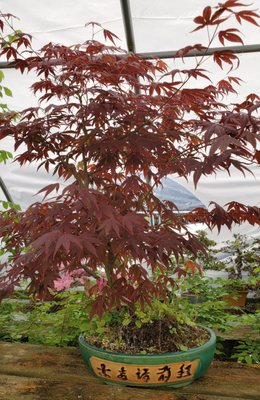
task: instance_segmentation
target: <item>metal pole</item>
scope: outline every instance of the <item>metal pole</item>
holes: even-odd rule
[[[128,52],[133,53],[137,52],[136,51],[135,46],[134,34],[132,20],[130,5],[129,1],[127,0],[120,0],[124,26],[127,44]],[[136,94],[140,94],[140,90],[138,86],[135,86],[135,92]]]
[[[6,199],[8,202],[12,202],[13,204],[13,200],[4,182],[0,176],[0,187],[2,190],[6,198]]]
[[[121,4],[122,13],[126,38],[128,50],[130,52],[136,53],[135,47],[135,44],[133,27],[131,14],[130,5],[128,0],[120,0]]]

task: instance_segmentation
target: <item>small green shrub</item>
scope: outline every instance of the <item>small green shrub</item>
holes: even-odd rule
[[[256,340],[246,339],[247,340],[239,341],[238,343],[235,347],[234,345],[233,353],[234,354],[230,357],[240,363],[255,364],[259,364],[260,362],[260,340]]]

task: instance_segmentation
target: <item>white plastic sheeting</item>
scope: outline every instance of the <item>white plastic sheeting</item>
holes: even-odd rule
[[[86,22],[95,21],[101,23],[104,27],[112,31],[121,38],[120,46],[126,49],[126,43],[121,9],[119,0],[59,0],[55,1],[51,0],[0,0],[0,11],[9,12],[21,18],[16,24],[20,29],[33,35],[34,47],[39,48],[46,43],[51,41],[70,45],[75,43],[82,42],[88,38],[91,30],[85,27]],[[206,44],[206,37],[205,32],[190,33],[194,27],[193,18],[199,14],[205,5],[218,3],[211,0],[183,0],[179,2],[171,0],[130,0],[136,48],[136,52],[163,51],[176,50],[189,44],[196,43]],[[259,185],[260,181],[260,170],[256,166],[253,170],[255,177],[247,175],[245,179],[241,173],[232,170],[232,179],[225,173],[221,173],[216,176],[203,178],[195,191],[192,182],[178,181],[191,190],[200,201],[207,206],[212,199],[223,205],[232,199],[252,205],[259,205],[260,197]],[[56,181],[55,177],[48,176],[43,170],[36,172],[36,166],[32,165],[21,168],[15,163],[9,163],[0,166],[1,176],[8,188],[15,201],[24,207],[40,198],[33,196],[38,190],[52,181]],[[11,108],[18,110],[38,104],[36,98],[32,96],[29,87],[33,80],[33,75],[20,75],[16,70],[8,69],[5,72],[5,85],[11,88],[13,92],[13,98],[8,98],[8,103]],[[245,81],[239,90],[239,95],[233,95],[230,101],[235,102],[252,92],[259,93],[260,85],[259,75],[260,53],[240,54],[241,62],[239,72],[235,71],[233,75],[238,75]],[[242,28],[245,44],[255,44],[259,42],[259,32],[255,26],[245,23]],[[245,225],[241,228],[244,233],[255,234],[260,234],[259,229]],[[221,79],[226,74],[214,68],[211,76],[214,81]],[[1,142],[1,148],[12,151],[12,143],[7,140]],[[254,0],[254,8],[260,8],[260,0]],[[193,63],[194,59],[186,59],[185,63],[187,67]],[[226,239],[229,235],[222,233],[221,237]],[[167,60],[171,66],[173,61]],[[213,46],[220,45],[215,42]]]
[[[5,184],[6,185],[14,203],[19,204],[23,210],[25,209],[31,204],[37,201],[41,201],[44,195],[40,194],[37,194],[42,188],[52,183],[59,182],[62,186],[66,184],[55,176],[49,174],[42,168],[38,170],[37,167],[37,163],[26,164],[21,167],[18,163],[11,160],[8,160],[5,165],[0,163],[0,175]],[[9,151],[13,151],[13,141],[9,139],[4,139],[1,143],[1,147]]]
[[[111,30],[120,37],[123,49],[126,45],[120,0],[74,0],[43,0],[0,0],[0,9],[4,12],[10,12],[20,18],[19,25],[20,29],[33,35],[34,39],[34,46],[38,48],[50,41],[62,43],[68,45],[84,41],[86,34],[85,24],[91,21],[99,22],[106,28]],[[206,38],[205,32],[201,31],[190,33],[194,28],[193,18],[199,15],[204,7],[208,5],[214,6],[219,0],[184,0],[180,1],[166,0],[129,0],[131,11],[137,52],[172,50],[177,49],[191,43],[205,42]],[[244,24],[243,29],[245,36],[244,40],[245,44],[253,44],[258,42],[256,27],[250,24]],[[252,8],[260,8],[259,0],[254,0]],[[213,47],[218,42],[213,42]]]
[[[43,187],[49,184],[57,181],[57,177],[46,173],[43,169],[37,170],[37,163],[26,165],[21,168],[18,163],[9,160],[5,166],[1,166],[0,175],[8,188],[14,202],[20,205],[24,209],[33,202],[39,201],[43,198],[41,194],[37,195],[36,193]],[[163,200],[170,200],[174,202],[180,211],[191,210],[197,207],[204,207],[204,205],[189,189],[169,178],[164,178],[162,182],[163,185],[158,187],[156,190],[156,195]],[[12,141],[5,139],[1,145],[6,150],[12,151],[13,145]],[[0,199],[3,199],[3,193],[0,192]],[[61,185],[65,185],[65,183],[61,181]]]
[[[187,187],[192,193],[198,197],[203,204],[208,207],[211,200],[213,200],[221,206],[223,206],[229,202],[236,201],[251,206],[256,206],[260,207],[260,167],[255,165],[250,168],[253,173],[246,173],[245,176],[238,170],[232,169],[229,176],[227,172],[220,171],[215,175],[201,178],[195,191],[193,182],[187,182],[182,179],[178,178],[177,182],[181,183]],[[260,230],[258,226],[253,226],[248,223],[245,223],[239,226],[234,225],[231,233],[227,228],[222,228],[220,235],[215,228],[212,232],[208,232],[209,237],[218,242],[229,240],[234,233],[239,233],[254,237],[260,236]]]

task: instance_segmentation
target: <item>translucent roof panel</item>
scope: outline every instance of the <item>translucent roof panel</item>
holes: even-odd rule
[[[161,1],[153,0],[145,0],[141,1],[137,0],[130,0],[137,53],[138,52],[166,51],[173,50],[177,50],[182,47],[192,44],[198,43],[207,44],[207,36],[203,30],[191,33],[195,26],[193,20],[196,16],[201,15],[203,8],[209,5],[214,6],[219,1],[205,0],[184,0],[180,1],[166,0]],[[245,44],[253,44],[259,41],[259,34],[258,37],[256,27],[250,24],[244,24],[242,30],[245,35]],[[260,0],[253,1],[255,8],[260,7]],[[239,29],[240,25],[235,22],[235,27]],[[211,44],[219,46],[216,41]]]
[[[123,20],[120,0],[79,0],[75,1],[69,0],[56,1],[50,0],[0,0],[0,7],[3,12],[9,12],[20,18],[19,25],[20,29],[33,35],[35,46],[38,47],[51,41],[62,43],[68,45],[84,41],[86,34],[85,24],[91,21],[99,22],[106,28],[111,30],[121,38],[121,47],[126,48]],[[213,5],[219,3],[207,0],[184,0],[180,1],[166,0],[161,1],[155,0],[129,0],[132,17],[136,48],[137,52],[161,51],[166,50],[175,50],[192,43],[207,43],[205,31],[190,33],[194,28],[193,18],[200,14],[203,8],[209,4]],[[242,28],[245,44],[253,44],[259,42],[256,26],[244,23]],[[260,0],[253,1],[255,8],[260,7]],[[234,26],[239,29],[241,25]]]
[[[4,12],[9,12],[17,16],[20,20],[16,22],[17,27],[33,36],[33,44],[35,48],[39,48],[50,41],[67,45],[83,42],[91,36],[91,28],[84,25],[91,21],[95,21],[114,32],[120,38],[119,45],[123,48],[127,48],[120,0],[78,0],[74,2],[70,0],[55,1],[47,0],[43,2],[38,0],[0,0],[0,9]],[[209,4],[214,5],[214,1],[203,0],[199,1],[185,0],[178,2],[170,0],[159,1],[143,0],[129,0],[131,12],[136,51],[141,52],[173,51],[193,43],[200,43],[207,45],[207,33],[203,30],[191,33],[195,26],[193,20],[195,16],[199,15],[204,7]],[[260,83],[257,66],[260,65],[260,52],[240,55],[241,62],[239,72],[234,71],[235,76],[238,72],[244,82],[239,91],[239,99],[252,92],[260,93]],[[242,30],[245,44],[256,44],[260,42],[259,30],[252,24],[244,23],[242,27],[237,23],[235,27]],[[6,70],[7,84],[13,91],[16,87],[19,92],[17,79],[22,86],[27,83],[25,77],[23,83],[18,72],[16,76],[12,71],[10,79]],[[214,66],[212,77],[216,80],[223,78],[228,70],[223,72]],[[22,100],[27,101],[27,95],[20,97],[15,94],[14,99],[15,103],[19,98],[19,109],[24,108]],[[195,58],[185,59],[185,68],[195,63]],[[260,7],[260,0],[255,0],[252,8]],[[212,70],[212,63],[205,64],[205,68]],[[173,58],[168,61],[170,67],[174,67]],[[103,40],[103,36],[97,34],[97,39]],[[212,46],[220,44],[213,42]]]
[[[120,36],[122,43],[122,47],[126,48],[124,37],[124,30],[120,2],[119,0],[100,0],[96,1],[92,0],[76,0],[78,1],[66,0],[59,1],[47,0],[43,1],[37,0],[0,0],[0,7],[3,12],[9,12],[19,17],[19,29],[32,35],[34,39],[34,47],[39,48],[49,42],[61,43],[67,45],[83,42],[88,38],[89,33],[86,29],[85,24],[94,21],[100,23]]]

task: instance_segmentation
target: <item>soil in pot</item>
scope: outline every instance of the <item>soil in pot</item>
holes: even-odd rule
[[[172,319],[166,319],[162,320],[157,320],[143,324],[139,329],[133,320],[128,326],[115,325],[107,327],[106,335],[100,338],[95,338],[86,336],[86,339],[89,344],[108,351],[112,351],[117,353],[132,354],[144,354],[148,353],[155,354],[182,351],[198,347],[202,345],[208,341],[210,336],[208,332],[203,328],[183,323],[181,325],[179,321]]]

